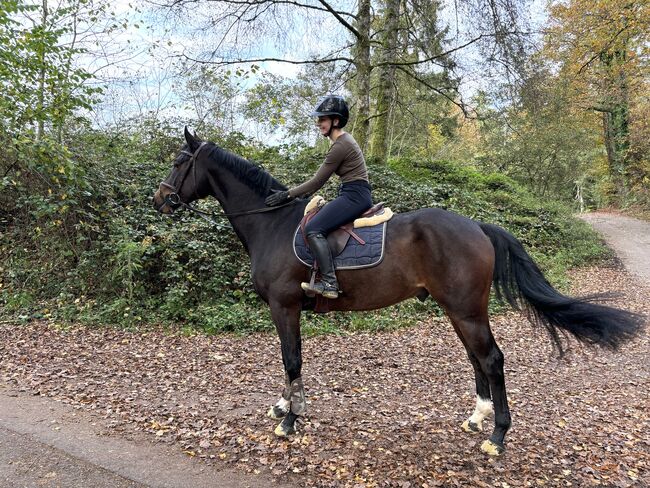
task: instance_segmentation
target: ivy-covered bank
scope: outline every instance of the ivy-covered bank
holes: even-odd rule
[[[227,221],[218,227],[186,213],[164,218],[152,208],[151,197],[160,180],[167,175],[174,151],[181,145],[180,132],[152,124],[130,132],[107,133],[81,129],[65,151],[44,141],[26,143],[9,156],[28,162],[27,169],[2,180],[0,226],[0,310],[3,322],[42,319],[90,324],[130,326],[159,323],[208,332],[273,330],[267,308],[256,296],[251,285],[248,258]],[[385,201],[394,211],[403,212],[426,206],[448,209],[478,220],[499,224],[517,236],[557,286],[564,287],[565,269],[604,257],[607,252],[586,225],[570,216],[572,211],[558,204],[539,201],[509,178],[496,174],[487,175],[440,161],[396,159],[387,166],[370,165],[375,200]],[[224,137],[214,133],[209,138],[233,151],[255,161],[289,186],[312,175],[323,158],[319,151],[298,147],[262,147],[235,133]],[[305,314],[304,333],[400,327],[437,312],[434,303],[411,300],[387,310],[370,313]],[[202,202],[200,207],[219,212],[218,203]],[[323,193],[331,197],[337,189],[333,181]]]

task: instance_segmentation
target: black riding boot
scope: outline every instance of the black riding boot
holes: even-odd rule
[[[326,298],[331,299],[338,298],[338,287],[332,255],[327,239],[320,233],[307,235],[307,240],[312,253],[319,266],[322,281],[314,283],[313,287],[308,283],[302,282],[301,286],[303,290],[321,295]]]

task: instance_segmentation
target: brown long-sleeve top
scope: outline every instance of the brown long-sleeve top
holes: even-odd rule
[[[331,146],[325,158],[325,160],[316,173],[311,179],[300,185],[289,190],[290,197],[301,197],[305,195],[313,193],[322,187],[334,172],[340,177],[342,183],[346,183],[359,180],[368,181],[367,169],[364,157],[360,148],[354,138],[349,134],[344,131]]]

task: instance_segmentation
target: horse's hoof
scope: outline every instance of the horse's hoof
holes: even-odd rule
[[[481,448],[482,451],[491,456],[500,456],[505,452],[505,448],[502,446],[500,446],[488,439],[482,443]]]
[[[464,421],[462,425],[461,426],[464,431],[470,433],[477,433],[482,432],[482,425],[480,424],[475,423],[468,419],[468,420]]]
[[[269,410],[267,414],[271,419],[275,419],[276,420],[284,418],[288,412],[280,408],[276,405],[273,405]]]
[[[293,426],[286,426],[285,427],[284,422],[280,422],[274,431],[275,435],[279,437],[287,437],[293,434],[295,434],[296,430]]]

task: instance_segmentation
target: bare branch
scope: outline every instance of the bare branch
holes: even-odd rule
[[[349,23],[336,11],[324,0],[319,0],[320,3],[325,6],[326,10],[328,11],[342,24],[358,39],[360,39],[363,37],[362,34]]]
[[[267,4],[270,6],[275,5],[290,5],[302,8],[331,13],[356,19],[356,15],[349,12],[341,11],[333,11],[327,8],[320,7],[291,0],[207,0],[216,3],[222,3],[235,5],[260,6]],[[176,7],[182,4],[193,3],[198,3],[198,0],[173,0],[172,2],[164,3],[150,2],[154,5],[161,7]]]
[[[624,26],[612,37],[603,49],[596,53],[585,63],[582,65],[578,71],[578,74],[581,74],[586,67],[599,57],[611,47],[615,41],[621,34],[627,30],[628,26]]]
[[[394,66],[408,66],[421,64],[433,61],[437,59],[445,57],[455,52],[463,49],[477,42],[485,37],[489,37],[490,35],[482,34],[477,37],[473,39],[462,45],[453,48],[440,54],[434,55],[422,60],[403,62],[397,62],[393,61],[378,63],[373,65],[373,68],[383,66],[389,65]]]
[[[475,117],[470,114],[467,105],[464,103],[460,103],[448,94],[419,77],[416,73],[401,66],[396,66],[396,68],[423,85],[437,93],[445,98],[458,107],[463,113],[466,118],[471,119]]]
[[[276,62],[299,65],[312,64],[321,64],[342,61],[353,64],[354,60],[347,57],[341,57],[325,58],[309,60],[290,60],[279,58],[256,58],[246,59],[228,60],[214,61],[195,59],[183,53],[182,57],[190,61],[202,64],[221,66],[252,63],[271,62]]]

